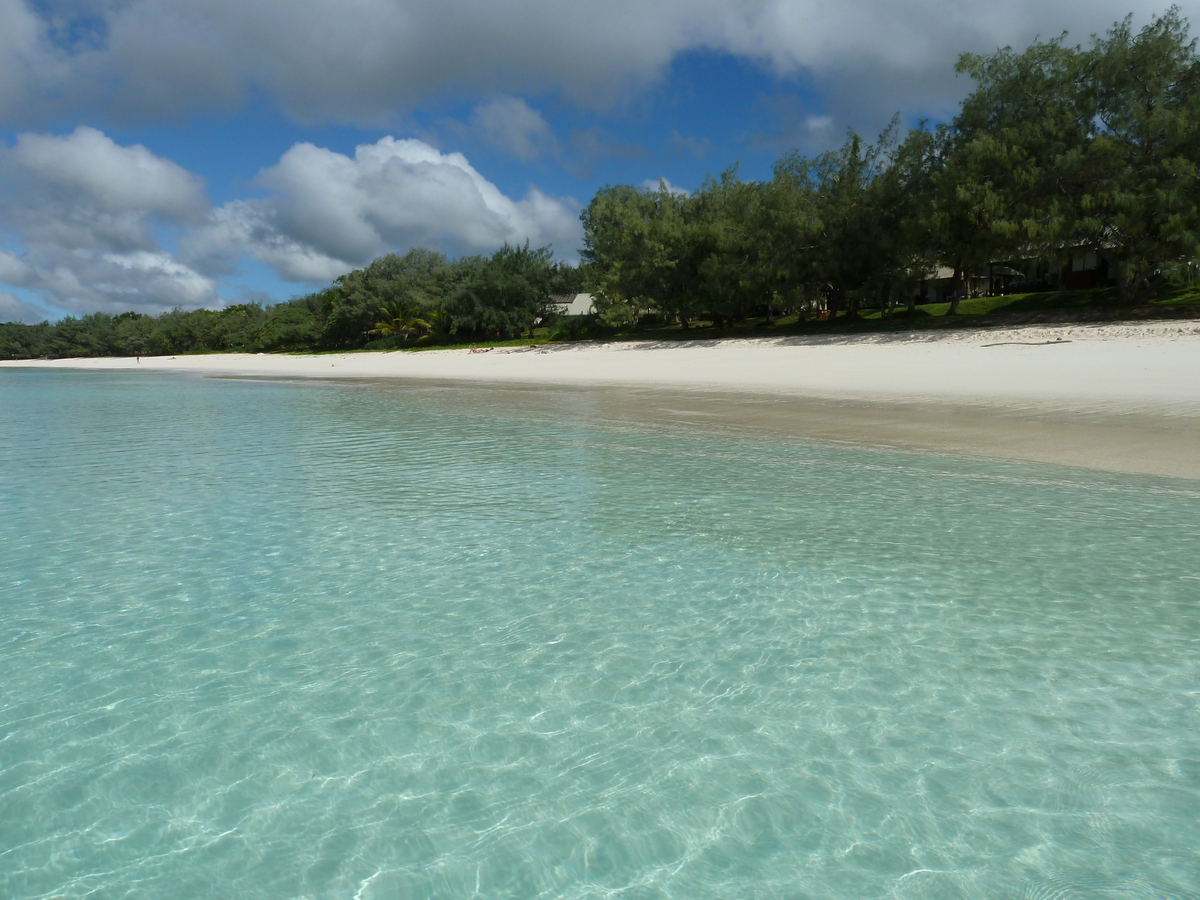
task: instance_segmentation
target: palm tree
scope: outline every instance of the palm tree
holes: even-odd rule
[[[442,306],[436,306],[427,311],[429,331],[437,337],[444,340],[450,336],[453,323],[453,318],[450,310]]]
[[[379,309],[382,319],[369,333],[382,336],[397,335],[403,335],[405,341],[414,334],[421,334],[429,330],[431,324],[420,316],[421,310],[419,306],[408,306],[398,303],[392,303]]]

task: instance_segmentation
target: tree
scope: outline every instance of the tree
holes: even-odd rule
[[[150,337],[153,326],[153,319],[145,315],[130,311],[115,316],[113,322],[114,329],[113,342],[118,352],[128,356],[140,356],[146,354],[150,343]]]
[[[1071,212],[1079,198],[1080,184],[1062,162],[1086,147],[1091,111],[1081,88],[1078,48],[1064,46],[1065,35],[1051,41],[1036,41],[1019,54],[1008,47],[990,55],[963,54],[955,67],[975,80],[976,88],[966,99],[947,136],[946,173],[934,194],[947,212],[949,228],[992,232],[979,240],[984,244],[999,243],[1034,254],[1052,251],[1071,239]]]
[[[697,228],[691,198],[675,194],[662,183],[656,192],[623,185],[601,188],[581,216],[584,226],[584,249],[582,255],[589,272],[601,320],[613,325],[633,324],[642,309],[656,310],[667,320],[676,319],[685,327],[702,306],[697,293],[698,279],[695,270],[701,236]]]
[[[555,294],[573,294],[583,292],[586,284],[587,274],[583,267],[575,266],[560,261],[556,261],[551,264],[550,277],[550,293]]]
[[[876,202],[888,213],[888,250],[893,266],[890,276],[881,283],[880,292],[885,315],[889,315],[899,295],[906,297],[909,313],[915,311],[918,289],[930,270],[938,265],[941,259],[939,234],[935,214],[935,177],[944,164],[947,130],[943,125],[931,132],[924,121],[908,134],[895,150],[883,182],[877,189],[881,195]]]
[[[1134,34],[1128,17],[1086,49],[1065,46],[1063,38],[1036,42],[1019,54],[1008,47],[989,56],[963,55],[957,67],[977,81],[954,123],[954,146],[938,196],[950,235],[980,235],[979,253],[999,247],[1028,256],[1064,256],[1081,245],[1115,257],[1120,295],[1128,303],[1145,302],[1157,292],[1164,266],[1194,257],[1200,238],[1200,175],[1200,61],[1177,7]]]
[[[443,303],[452,286],[455,269],[442,254],[420,248],[414,248],[404,255],[388,254],[378,258],[362,269],[355,270],[335,280],[334,285],[320,294],[320,305],[324,319],[321,342],[330,347],[359,345],[377,327],[380,308],[394,306],[425,309]]]
[[[933,148],[928,158],[930,165],[927,200],[919,228],[928,242],[930,264],[946,264],[952,271],[950,299],[947,315],[956,315],[960,301],[966,297],[970,275],[978,273],[1014,246],[1030,247],[1038,233],[1022,215],[1017,190],[1011,185],[1021,177],[1013,168],[1014,156],[1007,153],[989,133],[973,134],[939,129],[933,139]],[[1061,235],[1061,230],[1046,227],[1040,232],[1045,241]]]
[[[14,322],[0,324],[0,359],[31,359],[49,356],[49,345],[55,326],[46,321],[32,325]]]
[[[719,179],[709,179],[695,195],[693,237],[698,257],[693,264],[697,278],[695,290],[716,322],[744,322],[752,311],[765,307],[770,318],[783,278],[773,202],[777,193],[775,183],[750,183],[739,181],[735,167],[724,172]]]
[[[232,350],[246,350],[259,349],[258,334],[268,315],[268,311],[258,303],[235,304],[218,312],[212,328],[213,349]],[[289,305],[301,305],[316,315],[308,298],[302,298]]]
[[[1081,55],[1081,70],[1090,106],[1090,140],[1085,152],[1067,162],[1085,176],[1090,189],[1081,197],[1075,227],[1080,238],[1097,248],[1110,249],[1116,256],[1121,298],[1128,304],[1149,301],[1161,286],[1164,266],[1195,257],[1200,235],[1200,57],[1176,6],[1134,35],[1130,17],[1115,25],[1104,38],[1094,38],[1092,48]]]
[[[429,331],[431,327],[430,322],[422,316],[421,307],[394,302],[379,309],[380,320],[369,333],[382,336],[401,335],[405,341],[414,334],[418,335]]]
[[[545,315],[550,306],[551,252],[549,248],[530,249],[528,242],[522,246],[513,247],[507,243],[489,258],[476,258],[464,261],[466,274],[446,304],[451,313],[453,330],[487,336],[511,337],[525,330],[531,331],[536,321]]]
[[[320,334],[320,326],[314,314],[304,306],[296,305],[282,304],[271,309],[257,336],[258,347],[264,350],[296,350],[311,347]]]
[[[852,131],[843,147],[811,159],[795,154],[780,161],[776,167],[776,179],[788,183],[794,192],[805,199],[806,214],[801,217],[810,230],[811,238],[805,249],[806,276],[826,292],[832,317],[847,302],[849,315],[855,316],[862,298],[878,293],[893,280],[901,267],[898,246],[894,239],[901,211],[887,176],[895,150],[895,123],[873,144],[867,145]]]

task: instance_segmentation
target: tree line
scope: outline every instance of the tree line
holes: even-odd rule
[[[902,135],[897,119],[874,143],[851,133],[842,148],[813,157],[794,152],[777,161],[771,181],[742,183],[733,168],[689,195],[614,185],[600,190],[584,213],[586,261],[605,317],[617,323],[650,313],[684,325],[696,318],[727,322],[819,305],[830,315],[854,314],[863,302],[885,309],[916,302],[920,284],[941,266],[950,272],[950,314],[967,294],[969,281],[997,263],[1062,262],[1083,251],[1102,261],[1123,302],[1135,305],[1152,299],[1167,279],[1195,264],[1200,236],[1200,64],[1185,21],[1175,7],[1135,34],[1129,17],[1086,47],[1068,45],[1064,37],[1034,43],[1024,50],[961,56],[956,68],[974,80],[974,88],[952,121],[932,128],[924,123]]]
[[[976,276],[997,262],[1059,261],[1086,250],[1103,263],[1123,303],[1148,302],[1172,276],[1195,265],[1200,244],[1200,58],[1177,6],[1135,32],[1131,16],[1085,46],[1068,45],[1065,37],[1036,41],[1024,50],[961,55],[956,68],[975,84],[951,122],[902,130],[898,119],[874,142],[851,132],[841,148],[814,156],[793,152],[777,161],[770,181],[741,181],[735,166],[690,194],[620,185],[601,188],[583,212],[584,245],[580,267],[555,262],[549,249],[506,245],[491,255],[452,260],[423,248],[386,256],[339,278],[327,289],[274,306],[243,304],[219,310],[174,311],[157,316],[101,313],[38,325],[0,324],[0,358],[168,354],[192,351],[340,349],[515,337],[554,320],[553,294],[590,290],[596,298],[596,327],[620,330],[651,318],[685,327],[700,319],[721,325],[820,308],[829,316],[856,315],[862,305],[914,308],[922,283],[941,267],[950,272],[949,313],[954,314]],[[559,323],[562,336],[577,335],[579,324]]]
[[[505,339],[520,335],[554,316],[551,295],[581,291],[579,268],[554,261],[550,249],[505,245],[489,257],[473,256],[452,261],[438,252],[417,248],[403,255],[388,254],[339,278],[326,289],[276,305],[240,304],[217,310],[176,310],[154,317],[130,311],[116,315],[101,313],[33,325],[14,323],[0,325],[0,358],[19,358],[163,355],[202,351],[237,351],[246,352],[403,347],[421,340],[429,342]]]

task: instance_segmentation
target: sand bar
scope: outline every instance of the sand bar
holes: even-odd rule
[[[498,390],[511,402],[529,409],[586,410],[587,416],[708,428],[743,428],[822,440],[1079,466],[1116,471],[1200,478],[1200,322],[1176,321],[1125,325],[1077,325],[879,335],[557,345],[473,353],[465,348],[416,352],[295,355],[271,354],[219,354],[190,356],[2,362],[0,369],[30,367],[187,372],[211,376],[390,380],[406,379],[412,387],[469,383]]]

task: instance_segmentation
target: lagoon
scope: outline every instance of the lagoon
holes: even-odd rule
[[[1200,481],[906,453],[594,416],[594,390],[548,393],[535,410],[468,384],[254,381],[154,373],[5,370],[0,378],[0,895],[7,897],[472,898],[1200,897]]]

